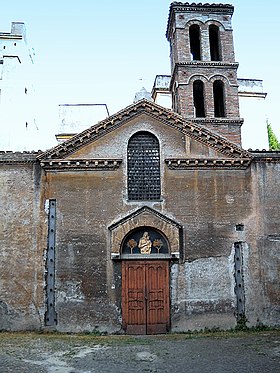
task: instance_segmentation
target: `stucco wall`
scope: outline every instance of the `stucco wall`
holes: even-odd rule
[[[39,329],[44,323],[44,249],[46,242],[46,228],[44,223],[46,216],[42,206],[42,196],[44,188],[41,183],[41,167],[37,164],[17,164],[0,165],[0,204],[1,208],[0,221],[0,329],[11,330]]]
[[[235,325],[236,302],[234,270],[234,244],[239,241],[242,245],[243,274],[245,297],[245,312],[249,325],[260,323],[272,325],[279,323],[279,208],[280,194],[278,185],[280,176],[279,163],[259,160],[254,162],[246,169],[220,169],[172,170],[163,162],[166,156],[185,155],[192,156],[191,149],[198,150],[197,146],[189,146],[180,133],[164,127],[155,121],[148,122],[147,128],[160,138],[162,170],[162,200],[155,202],[129,202],[126,195],[126,150],[127,136],[144,127],[136,120],[86,147],[70,157],[91,158],[98,154],[108,158],[117,156],[123,161],[116,170],[64,171],[44,171],[34,159],[29,163],[1,163],[1,193],[0,202],[3,213],[0,218],[1,259],[0,264],[0,296],[1,328],[10,330],[39,328],[44,325],[45,301],[44,279],[45,275],[45,250],[47,246],[47,218],[46,203],[50,198],[57,201],[55,281],[57,329],[63,331],[105,330],[110,332],[121,331],[121,262],[111,260],[111,226],[145,205],[183,227],[183,235],[180,259],[171,259],[171,328],[175,331],[216,327],[229,328]],[[105,143],[114,145],[104,149]],[[240,231],[236,229],[238,225],[244,228]]]

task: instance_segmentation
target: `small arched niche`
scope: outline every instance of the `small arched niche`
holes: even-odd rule
[[[168,241],[162,232],[152,227],[143,226],[133,230],[126,235],[121,246],[121,253],[122,257],[125,256],[153,256],[165,256],[170,255],[170,250]]]

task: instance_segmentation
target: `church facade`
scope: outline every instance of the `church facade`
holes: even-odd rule
[[[241,146],[241,126],[243,122],[239,115],[237,65],[234,56],[231,22],[233,11],[232,5],[175,3],[170,6],[167,35],[171,48],[171,73],[172,111],[145,99],[139,101],[45,152],[21,153],[1,152],[0,157],[1,202],[0,233],[0,330],[22,330],[48,328],[69,332],[92,331],[122,332],[130,334],[153,334],[209,328],[228,329],[241,322],[251,326],[259,324],[279,325],[279,290],[280,234],[279,213],[280,191],[280,153],[265,151],[245,151]]]

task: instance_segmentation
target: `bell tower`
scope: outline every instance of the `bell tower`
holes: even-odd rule
[[[241,145],[241,126],[244,120],[240,118],[239,109],[237,74],[238,64],[235,60],[231,20],[234,8],[231,4],[202,4],[174,2],[170,6],[170,10],[166,35],[170,44],[171,70],[171,80],[170,87],[172,95],[172,109],[185,118],[193,121],[224,137],[238,145]]]

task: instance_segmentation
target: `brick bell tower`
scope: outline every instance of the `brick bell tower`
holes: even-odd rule
[[[240,118],[239,109],[237,74],[238,64],[235,60],[231,20],[234,10],[234,6],[227,4],[202,4],[174,2],[170,6],[169,16],[166,36],[170,44],[171,56],[171,80],[170,87],[172,95],[172,106],[173,110],[187,119],[191,120],[228,139],[236,144],[241,146],[241,126],[244,120]]]

